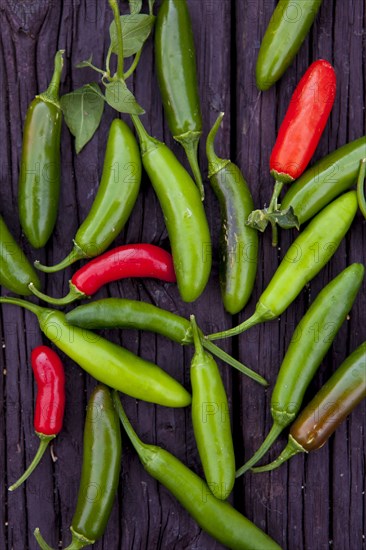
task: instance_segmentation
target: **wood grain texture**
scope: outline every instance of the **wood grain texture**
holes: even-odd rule
[[[259,46],[276,0],[203,0],[188,0],[195,37],[205,137],[219,110],[227,112],[216,142],[219,155],[230,157],[243,171],[258,207],[269,201],[272,183],[268,168],[269,155],[295,85],[312,60],[323,57],[335,64],[338,86],[335,106],[314,157],[314,161],[347,142],[365,134],[365,6],[362,0],[324,1],[314,25],[295,60],[278,84],[263,94],[255,86],[254,69]],[[99,182],[109,126],[115,115],[107,106],[98,133],[77,157],[67,127],[62,132],[62,186],[59,215],[55,231],[45,250],[33,251],[20,231],[17,208],[17,189],[23,125],[27,106],[35,94],[45,88],[51,76],[54,52],[62,47],[66,50],[61,89],[62,94],[98,78],[92,71],[75,69],[76,63],[93,55],[93,62],[101,67],[108,47],[108,27],[112,18],[106,2],[87,0],[69,0],[62,2],[0,0],[0,212],[29,257],[50,264],[60,260],[69,251],[75,231],[90,209]],[[67,377],[67,404],[64,430],[53,443],[54,463],[49,452],[27,483],[11,495],[6,487],[17,478],[34,455],[39,441],[33,431],[33,412],[36,389],[31,375],[30,350],[45,341],[32,314],[7,305],[1,308],[0,447],[0,548],[8,550],[36,550],[33,529],[39,525],[46,540],[55,548],[66,546],[71,541],[68,530],[75,506],[82,458],[82,437],[87,399],[96,382],[63,356]],[[364,402],[321,450],[308,457],[298,456],[275,472],[257,475],[248,474],[237,481],[231,500],[237,508],[278,541],[287,550],[360,550],[365,544],[365,406]],[[218,550],[223,547],[204,534],[171,495],[146,474],[125,437],[120,489],[104,538],[93,546],[97,550]],[[279,251],[271,248],[269,232],[260,239],[259,268],[254,294],[244,311],[233,319],[223,311],[218,285],[218,205],[208,184],[203,139],[200,145],[200,164],[206,183],[206,210],[213,238],[214,264],[208,287],[195,305],[182,304],[175,287],[154,281],[122,281],[100,291],[97,298],[110,296],[140,299],[187,316],[194,311],[203,330],[211,332],[228,327],[249,316],[295,233],[281,232]],[[222,347],[265,376],[272,385],[294,328],[321,288],[350,262],[366,262],[366,223],[360,213],[335,256],[278,321],[256,327],[237,338],[222,342]],[[266,391],[225,365],[220,365],[229,396],[238,466],[256,450],[270,427],[269,403],[271,390]],[[165,447],[198,473],[202,472],[192,432],[189,410],[171,410],[127,398],[123,399],[127,412],[142,439]],[[149,333],[111,331],[103,335],[156,362],[189,388],[189,362],[193,352]],[[182,149],[173,141],[165,122],[154,69],[153,41],[149,39],[131,86],[146,111],[144,122],[148,130],[169,145],[185,164]],[[145,176],[134,212],[115,244],[149,242],[166,247],[170,246],[157,198]],[[309,398],[366,335],[366,295],[364,286],[348,319],[337,336],[308,393]],[[56,296],[65,294],[73,267],[58,274],[42,278],[46,293]],[[287,440],[284,434],[268,456],[274,458]]]

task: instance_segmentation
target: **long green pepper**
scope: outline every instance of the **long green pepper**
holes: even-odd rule
[[[36,315],[42,332],[62,351],[93,377],[103,383],[135,398],[170,407],[185,407],[191,403],[191,396],[177,381],[156,365],[137,356],[131,352],[85,329],[70,326],[66,321],[65,316],[62,312],[38,306],[31,302],[13,298],[0,298],[0,302],[20,306],[30,311]]]
[[[40,248],[45,245],[52,233],[57,217],[60,188],[60,144],[62,121],[62,113],[59,98],[59,90],[63,61],[63,50],[59,50],[55,57],[53,77],[47,90],[36,97],[29,106],[26,116],[23,134],[22,153],[20,165],[18,196],[19,217],[22,228],[31,245],[35,248]]]
[[[257,463],[268,450],[280,434],[297,416],[307,387],[315,374],[351,308],[363,281],[365,269],[363,265],[355,263],[344,270],[326,286],[320,292],[295,330],[294,334],[282,363],[271,398],[271,413],[274,423],[267,437],[259,449],[248,462],[237,471],[237,478]]]
[[[148,303],[133,300],[118,298],[108,298],[95,301],[77,307],[66,314],[65,318],[68,323],[85,329],[131,329],[154,332],[182,345],[193,344],[191,325],[189,321],[185,318]],[[217,346],[202,336],[202,345],[212,354],[263,386],[268,386],[268,382],[260,375],[247,367]]]
[[[366,156],[366,135],[341,147],[318,161],[292,184],[281,201],[281,210],[286,210],[291,206],[301,225],[317,214],[322,209],[344,192],[349,190],[356,183],[360,165],[360,160]]]
[[[201,528],[222,544],[233,550],[282,550],[278,544],[250,521],[231,506],[228,502],[218,499],[213,495],[208,486],[201,478],[170,453],[160,447],[143,443],[133,429],[121,405],[117,392],[113,392],[113,399],[122,424],[143,465],[144,469],[155,479],[165,486],[188,512]]]
[[[179,291],[183,300],[189,302],[196,300],[202,293],[207,283],[211,269],[212,258],[211,239],[207,220],[199,192],[191,177],[177,159],[171,150],[163,143],[148,135],[138,116],[132,114],[132,119],[140,140],[142,159],[143,165],[150,179],[159,200],[163,213],[170,241]]]
[[[226,310],[233,315],[241,311],[249,300],[254,286],[257,269],[258,243],[258,234],[256,230],[246,224],[247,219],[255,206],[248,186],[242,174],[237,166],[229,160],[219,158],[214,151],[214,140],[225,113],[220,113],[208,136],[206,144],[206,152],[209,164],[209,171],[208,175],[212,188],[220,203],[221,219],[219,256],[219,273],[222,299]]]
[[[117,491],[119,480],[121,465],[122,446],[119,419],[115,409],[110,391],[107,387],[100,385],[93,390],[88,404],[84,430],[83,461],[81,477],[76,508],[71,524],[72,541],[66,550],[77,550],[93,544],[103,536],[112,508]],[[33,533],[39,545],[42,550],[52,550],[43,539],[37,527]]]
[[[252,471],[257,472],[269,471],[278,467],[295,455],[302,452],[307,453],[321,448],[338,427],[352,411],[366,396],[366,342],[363,342],[353,353],[349,355],[301,413],[292,425],[290,430],[288,444],[277,459],[265,466],[253,468]]]
[[[122,230],[131,213],[137,198],[141,181],[141,160],[138,145],[132,132],[126,123],[119,119],[115,119],[111,125],[108,138],[103,167],[103,172],[98,190],[89,213],[79,228],[75,236],[73,249],[68,256],[59,263],[51,267],[44,266],[36,260],[35,265],[41,271],[52,273],[65,268],[80,259],[93,258],[104,252]]]
[[[192,314],[191,319],[195,348],[195,353],[192,359],[190,370],[190,374],[192,389],[192,419],[193,429],[198,450],[207,483],[214,496],[222,500],[226,500],[232,490],[235,480],[235,457],[231,430],[228,400],[223,382],[217,365],[212,356],[203,349],[195,318]]]
[[[221,332],[209,335],[209,339],[214,340],[240,334],[249,328],[259,323],[279,317],[295,299],[308,282],[312,280],[328,262],[334,254],[351,225],[357,211],[357,199],[355,191],[351,191],[338,198],[320,212],[308,225],[291,245],[264,292],[259,299],[254,313],[250,318],[234,328]]]
[[[158,12],[155,30],[155,58],[158,81],[163,103],[164,109],[169,127],[174,139],[184,147],[195,180],[203,200],[204,196],[204,188],[197,158],[198,145],[202,131],[202,120],[198,90],[195,50],[191,21],[186,0],[163,0]]]

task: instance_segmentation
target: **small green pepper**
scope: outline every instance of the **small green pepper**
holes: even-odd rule
[[[274,423],[267,437],[259,449],[247,463],[238,470],[237,476],[241,475],[253,466],[267,452],[279,435],[296,417],[300,408],[306,389],[315,374],[351,308],[355,300],[362,283],[365,269],[363,265],[355,263],[344,270],[326,286],[322,289],[296,328],[294,334],[282,363],[271,398],[271,413]]]
[[[160,202],[169,236],[177,279],[177,283],[182,299],[187,302],[192,302],[200,296],[206,285],[210,274],[212,258],[211,241],[208,224],[198,189],[188,173],[166,145],[148,135],[138,116],[132,114],[132,119],[138,134],[140,141],[143,165],[149,177]]]
[[[256,67],[256,79],[257,85],[260,90],[268,90],[283,74],[292,62],[307,35],[320,7],[322,0],[302,0],[295,2],[288,0],[279,0],[273,13],[262,41],[259,52]]]
[[[9,290],[17,294],[30,296],[31,292],[28,286],[31,282],[38,290],[40,287],[40,282],[37,274],[21,249],[9,231],[2,216],[0,216],[0,284]]]
[[[81,478],[76,508],[71,524],[72,541],[66,550],[78,550],[92,544],[103,536],[112,508],[118,487],[121,465],[122,446],[119,419],[113,403],[111,393],[107,387],[100,385],[93,390],[88,403],[84,432],[83,459]],[[51,550],[43,539],[38,528],[36,528],[34,533],[41,550]]]
[[[181,407],[188,406],[191,402],[191,396],[181,385],[158,366],[137,356],[128,350],[109,341],[85,329],[81,329],[68,325],[62,312],[42,307],[28,301],[12,298],[0,298],[0,303],[6,303],[20,306],[32,312],[36,315],[41,329],[49,340],[82,368],[96,379],[109,386],[125,393],[135,398],[170,407]]]
[[[258,232],[245,223],[254,207],[253,200],[247,184],[242,174],[237,166],[229,160],[219,158],[214,152],[214,139],[224,115],[222,112],[217,119],[208,136],[206,146],[206,152],[209,163],[209,178],[213,189],[219,201],[221,213],[219,272],[222,299],[226,310],[233,315],[241,311],[249,300],[254,286],[257,269],[258,243]]]
[[[235,460],[227,396],[218,367],[212,356],[203,349],[194,315],[191,315],[191,321],[195,347],[195,353],[191,363],[190,374],[192,389],[192,419],[194,434],[207,483],[215,497],[224,500],[228,497],[232,490],[235,479]]]
[[[184,148],[197,185],[200,190],[202,198],[204,198],[204,189],[197,159],[197,152],[199,140],[202,133],[202,120],[198,90],[194,40],[188,8],[186,0],[163,0],[158,12],[155,31],[155,58],[158,81],[168,125],[174,137]]]
[[[334,254],[351,225],[357,211],[357,199],[355,191],[351,191],[338,198],[320,212],[299,235],[289,248],[267,287],[258,301],[255,312],[250,318],[239,325],[229,330],[209,335],[208,338],[214,340],[236,335],[261,322],[274,319],[280,316],[294,300],[309,281],[311,281],[328,262]]]
[[[117,393],[113,392],[113,399],[122,424],[143,465],[144,469],[155,479],[165,486],[188,512],[203,530],[225,546],[233,550],[282,550],[278,544],[250,521],[231,506],[229,502],[218,499],[213,495],[205,481],[187,467],[173,455],[160,447],[143,443],[133,429],[123,409]]]
[[[63,63],[62,55],[65,51],[61,50],[56,53],[54,73],[48,89],[33,100],[28,109],[24,126],[22,152],[19,181],[18,200],[20,223],[27,238],[34,248],[41,248],[46,244],[53,230],[57,216],[60,187],[60,144],[62,120],[62,114],[59,99],[59,88]]]

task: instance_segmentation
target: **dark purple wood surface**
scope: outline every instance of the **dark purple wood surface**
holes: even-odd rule
[[[258,93],[253,72],[260,42],[276,1],[189,0],[196,44],[205,137],[219,110],[227,113],[216,143],[220,156],[230,156],[244,172],[258,206],[268,202],[273,184],[268,169],[269,154],[294,87],[310,62],[323,56],[335,65],[338,81],[336,103],[314,158],[319,158],[365,133],[365,8],[363,0],[324,0],[315,24],[293,64],[278,84],[266,93]],[[102,67],[108,46],[108,27],[112,18],[106,2],[73,0],[61,2],[46,0],[24,1],[0,0],[0,169],[0,212],[30,258],[50,264],[60,260],[69,250],[75,231],[90,209],[100,178],[109,125],[116,114],[107,106],[99,130],[79,156],[75,156],[73,140],[65,126],[62,135],[62,189],[57,227],[45,250],[32,250],[21,233],[17,210],[17,187],[23,123],[28,104],[37,92],[45,89],[51,76],[54,52],[62,47],[66,50],[61,92],[66,93],[98,77],[92,71],[75,69],[76,63],[93,55],[93,63]],[[2,339],[0,393],[2,413],[0,417],[0,549],[14,550],[37,549],[32,533],[38,525],[50,546],[65,547],[71,539],[68,530],[75,506],[82,458],[82,436],[87,398],[96,382],[63,356],[67,375],[67,405],[64,429],[53,444],[54,463],[49,452],[29,481],[12,495],[6,489],[17,478],[34,455],[39,442],[33,431],[34,386],[29,358],[32,348],[46,341],[32,314],[11,306],[3,306],[0,319]],[[288,550],[361,550],[365,543],[365,404],[361,405],[321,450],[308,457],[300,455],[275,472],[258,475],[248,474],[238,480],[231,498],[235,506]],[[176,501],[146,473],[125,437],[120,489],[104,538],[93,546],[99,550],[175,549],[180,550],[217,550],[222,547],[202,531]],[[117,296],[143,300],[186,316],[194,311],[203,329],[208,332],[229,327],[248,316],[295,234],[282,232],[279,252],[271,248],[269,232],[260,239],[259,268],[254,295],[242,314],[233,319],[223,311],[218,285],[217,254],[219,207],[208,185],[203,139],[200,148],[201,167],[206,180],[206,208],[214,244],[214,262],[210,283],[201,298],[193,305],[182,304],[176,288],[150,280],[118,282],[98,293],[98,297]],[[334,258],[279,320],[256,328],[231,341],[222,341],[223,347],[273,382],[294,328],[320,289],[352,261],[365,262],[366,224],[360,213]],[[271,393],[222,364],[222,371],[231,406],[238,467],[256,450],[270,426],[269,398]],[[171,410],[126,398],[122,399],[134,426],[144,440],[163,446],[200,474],[201,469],[192,431],[189,410]],[[151,334],[117,331],[108,333],[109,338],[156,362],[189,388],[189,364],[192,351]],[[146,111],[144,122],[153,135],[165,140],[184,163],[182,151],[170,136],[164,118],[154,70],[153,42],[149,39],[131,86]],[[115,244],[145,242],[168,246],[167,234],[157,199],[146,177],[135,210]],[[366,299],[364,286],[347,322],[343,326],[308,392],[309,398],[351,351],[366,338]],[[46,293],[59,297],[66,293],[72,268],[54,276],[42,277]],[[283,435],[268,456],[274,459],[288,437]]]

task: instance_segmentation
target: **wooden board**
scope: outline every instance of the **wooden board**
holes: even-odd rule
[[[273,183],[268,170],[269,155],[292,92],[310,62],[323,56],[334,64],[338,80],[336,103],[313,160],[365,134],[365,5],[361,0],[324,1],[315,23],[298,56],[279,83],[267,92],[259,93],[255,85],[254,71],[259,45],[276,2],[272,0],[244,1],[189,0],[196,44],[205,137],[219,110],[227,113],[217,140],[217,152],[234,160],[244,172],[258,207],[269,200]],[[0,208],[7,224],[30,258],[51,264],[63,258],[69,250],[75,231],[90,209],[101,174],[108,129],[115,113],[107,106],[100,127],[92,141],[76,157],[73,140],[65,126],[62,135],[62,188],[56,229],[45,250],[33,251],[20,232],[17,208],[17,190],[23,123],[28,105],[36,93],[46,88],[51,75],[54,51],[63,47],[66,51],[61,90],[63,94],[99,77],[89,69],[76,69],[75,64],[93,54],[93,62],[101,67],[108,48],[108,28],[112,18],[106,2],[75,0],[60,2],[0,0],[0,147],[1,163]],[[49,452],[25,486],[9,495],[6,487],[17,478],[34,455],[39,442],[33,431],[33,412],[36,390],[30,366],[30,350],[45,341],[32,314],[7,305],[1,309],[1,362],[0,395],[2,411],[0,418],[0,548],[10,550],[37,549],[32,533],[38,525],[50,546],[63,548],[71,541],[68,530],[75,506],[82,458],[82,435],[87,399],[96,382],[63,356],[67,375],[67,404],[64,430],[53,444],[54,463]],[[272,474],[248,474],[238,480],[231,498],[235,506],[288,550],[360,550],[365,545],[365,403],[354,412],[325,447],[308,457],[299,456]],[[135,453],[125,437],[120,489],[104,538],[93,546],[98,550],[136,550],[140,549],[213,550],[223,548],[200,529],[171,495],[144,472]],[[195,305],[183,304],[175,287],[150,280],[128,280],[111,285],[98,293],[98,298],[110,296],[140,299],[184,315],[195,312],[201,327],[208,332],[226,328],[249,316],[295,233],[282,233],[279,252],[271,248],[269,232],[260,239],[259,269],[254,295],[243,312],[232,320],[224,311],[219,297],[217,260],[219,207],[208,184],[203,138],[200,148],[200,165],[206,181],[206,208],[214,244],[214,263],[209,285]],[[350,262],[365,262],[366,223],[360,213],[334,258],[279,320],[256,328],[234,340],[222,342],[223,347],[273,382],[295,326],[320,289]],[[270,393],[226,366],[220,365],[230,400],[238,466],[256,450],[270,426],[269,400]],[[192,431],[189,410],[171,410],[126,398],[122,399],[132,422],[143,439],[168,449],[199,474],[201,469]],[[189,388],[189,364],[192,352],[153,334],[113,331],[107,337],[159,364]],[[181,148],[173,142],[165,122],[154,69],[153,42],[149,39],[131,86],[146,111],[144,121],[151,134],[163,139],[185,163]],[[146,177],[135,209],[117,243],[149,242],[166,247],[170,246],[158,201]],[[351,351],[366,338],[366,298],[364,286],[347,322],[343,326],[309,390],[309,398]],[[73,267],[54,276],[42,277],[45,291],[52,296],[65,295]],[[284,434],[268,456],[274,458],[287,440]]]

